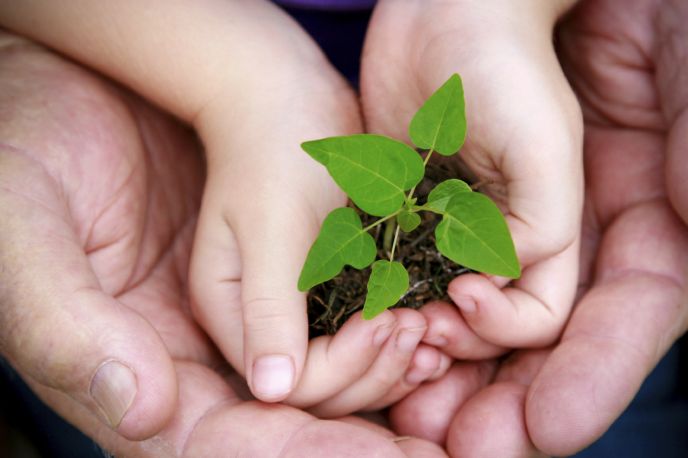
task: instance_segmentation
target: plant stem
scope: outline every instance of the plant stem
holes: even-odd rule
[[[390,262],[393,261],[395,252],[398,242],[400,227],[397,223],[388,225],[385,231],[383,243],[383,248],[387,250],[389,243],[389,233],[392,227],[395,227],[394,237],[390,253]],[[385,221],[401,212],[401,209],[394,214],[377,221],[367,228],[364,229],[367,230]],[[412,199],[417,186],[414,186],[409,192],[406,198],[407,204]],[[434,150],[430,149],[424,160],[423,165],[425,169]],[[414,206],[414,209],[423,207],[418,207]]]
[[[385,230],[383,236],[383,248],[385,252],[389,252],[392,246],[393,238],[394,231],[396,227],[396,220],[386,222]]]
[[[424,160],[423,164],[424,168],[425,169],[434,150],[430,149]],[[416,189],[415,185],[409,192],[409,193],[406,198],[407,202],[408,201],[412,198],[414,193]]]
[[[431,156],[434,151],[433,149],[430,149],[424,160],[424,167],[427,166],[428,163]]]
[[[390,262],[393,261],[396,247],[397,245],[400,228],[400,226],[396,224],[396,229],[394,235],[394,239],[392,245],[390,256]]]
[[[398,210],[392,214],[381,218],[363,229],[363,231],[367,232],[381,224],[398,215],[402,210],[403,209]]]

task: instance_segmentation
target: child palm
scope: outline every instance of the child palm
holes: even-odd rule
[[[452,73],[460,72],[465,84],[468,138],[459,157],[497,202],[505,213],[524,272],[511,288],[499,289],[506,281],[471,274],[461,276],[450,285],[449,292],[473,331],[491,343],[503,346],[523,346],[544,345],[557,338],[569,312],[575,292],[577,269],[578,234],[582,203],[581,132],[577,105],[556,60],[549,35],[561,8],[557,2],[542,2],[536,11],[503,1],[497,10],[488,4],[472,2],[395,2],[382,0],[378,5],[372,18],[364,52],[362,76],[362,99],[367,126],[371,131],[406,139],[405,130],[415,111],[427,96]],[[428,335],[442,332],[431,323]],[[457,356],[472,357],[469,351]]]

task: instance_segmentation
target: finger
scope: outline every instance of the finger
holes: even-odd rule
[[[390,410],[390,421],[393,428],[398,434],[419,437],[440,444],[444,444],[449,426],[456,413],[463,404],[480,389],[490,382],[496,370],[496,365],[493,361],[482,363],[455,363],[450,369],[445,376],[434,382],[425,384],[396,404]]]
[[[428,378],[424,380],[429,382],[437,380],[443,377],[447,372],[450,368],[454,361],[455,360],[448,355],[440,351],[439,353],[440,359],[438,367],[435,372],[428,377]]]
[[[516,382],[522,385],[526,386],[530,385],[549,356],[551,352],[550,348],[546,349],[532,350],[521,350],[510,354],[508,358],[500,362],[499,368],[495,380],[497,382]]]
[[[490,385],[482,390],[463,405],[452,422],[448,431],[447,446],[451,456],[467,456],[479,458],[483,457],[487,458],[501,456],[530,458],[543,455],[539,454],[529,439],[528,432],[525,427],[524,408],[527,387],[516,383],[506,383],[502,382]]]
[[[189,270],[189,284],[191,300],[191,311],[194,318],[217,345],[226,360],[230,362],[236,371],[243,375],[245,374],[243,354],[243,320],[241,306],[241,267],[239,249],[233,233],[228,229],[218,214],[210,215],[209,205],[204,203],[196,230]],[[207,192],[203,199],[208,200]]]
[[[461,310],[462,316],[473,331],[482,338],[496,345],[506,347],[539,347],[548,345],[557,339],[565,324],[576,293],[575,274],[578,270],[578,242],[561,253],[527,268],[520,279],[513,286],[501,290],[485,276],[474,274],[462,275],[451,282],[448,289],[449,295]]]
[[[534,381],[529,393],[526,406],[526,421],[533,441],[540,450],[555,455],[567,455],[578,451],[598,438],[621,413],[631,401],[644,379],[672,343],[686,328],[686,304],[688,269],[685,260],[688,256],[688,237],[685,226],[660,199],[637,205],[617,218],[608,229],[601,243],[594,286],[577,306],[561,342],[553,352]]]
[[[362,427],[368,430],[374,431],[380,435],[389,439],[397,445],[407,456],[415,458],[444,458],[448,456],[442,447],[426,440],[410,436],[400,436],[381,425],[367,419],[352,415],[338,419],[343,422]]]
[[[319,403],[325,399],[338,393],[357,380],[368,370],[378,356],[380,350],[395,329],[396,317],[392,312],[386,311],[372,320],[363,320],[360,312],[353,315],[334,336],[321,336],[311,340],[302,377],[298,385],[285,402],[301,408]]]
[[[479,393],[457,409],[458,413],[453,420],[449,419],[444,431],[449,437],[443,436],[455,456],[501,456],[498,450],[510,450],[505,456],[538,456],[530,440],[524,425],[525,419],[523,409],[526,390],[549,355],[550,350],[529,350],[516,352],[500,363],[492,385],[485,387]],[[482,437],[495,437],[488,448]],[[502,429],[509,430],[508,435],[501,434]],[[491,410],[492,414],[486,417],[484,413]],[[475,422],[479,417],[481,421]]]
[[[682,110],[682,114],[675,122],[669,134],[667,148],[666,167],[667,189],[669,197],[674,208],[682,218],[685,223],[688,224],[688,160],[688,117],[688,111]]]
[[[421,314],[413,310],[407,309],[397,309],[392,312],[396,315],[397,323],[395,331],[387,341],[373,364],[360,379],[326,401],[310,409],[312,413],[319,417],[339,417],[360,410],[386,395],[403,376],[409,366],[415,351],[426,329],[426,324]]]
[[[381,398],[364,407],[363,410],[368,411],[378,411],[395,403],[413,391],[424,382],[435,380],[442,377],[451,365],[452,359],[435,348],[424,344],[419,344],[403,377]]]
[[[317,229],[315,218],[290,212],[283,204],[284,194],[277,197],[263,197],[231,206],[230,216],[224,218],[225,196],[217,193],[220,176],[216,175],[209,177],[195,241],[191,267],[192,290],[194,294],[194,313],[228,359],[240,372],[244,373],[254,396],[266,402],[285,400],[295,386],[302,372],[308,340],[305,294],[298,291],[296,287],[301,264]],[[283,243],[288,233],[290,243]]]
[[[338,456],[403,457],[404,455],[393,441],[366,426],[336,421],[327,421],[319,420],[304,412],[291,407],[280,405],[269,406],[256,402],[246,402],[226,409],[218,409],[208,412],[194,429],[188,440],[184,456],[193,457],[218,456],[238,456],[261,457],[266,456],[295,457]]]
[[[420,310],[428,322],[428,329],[422,341],[440,349],[445,353],[457,359],[464,359],[477,360],[493,358],[504,353],[508,350],[488,342],[477,335],[468,325],[465,320],[454,305],[444,302],[433,302],[423,306]]]
[[[260,209],[252,215],[248,214],[235,215],[228,220],[237,238],[241,256],[241,298],[244,333],[244,357],[247,381],[256,398],[266,401],[281,401],[289,395],[299,378],[304,364],[308,340],[308,325],[304,293],[299,292],[296,287],[304,256],[308,249],[313,231],[303,230],[304,215],[296,215],[277,210],[280,206],[263,202],[266,211]],[[284,243],[285,234],[290,234],[290,243]]]
[[[5,148],[0,151],[0,181],[3,185],[0,195],[0,283],[5,286],[0,290],[0,347],[10,361],[21,373],[40,384],[66,394],[80,402],[105,423],[127,438],[140,439],[151,436],[163,427],[174,410],[177,397],[176,379],[170,357],[157,333],[144,318],[102,291],[70,222],[66,205],[52,186],[53,180],[21,151]],[[32,184],[30,195],[23,190],[27,182]]]
[[[402,437],[397,439],[393,442],[409,457],[418,458],[444,458],[449,457],[441,446],[413,437]]]

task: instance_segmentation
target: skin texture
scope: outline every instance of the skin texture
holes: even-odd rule
[[[47,173],[58,185],[82,194],[63,196],[75,208],[53,200],[50,209],[64,220],[59,238],[73,241],[69,253],[74,281],[49,303],[72,303],[71,290],[94,293],[78,301],[77,310],[86,309],[92,301],[105,301],[118,311],[123,293],[141,285],[172,249],[181,258],[174,261],[179,307],[186,313],[184,322],[207,347],[207,334],[221,354],[247,380],[253,395],[264,401],[281,401],[333,418],[372,406],[381,407],[400,399],[426,379],[438,378],[449,366],[449,358],[426,344],[415,354],[427,326],[423,315],[413,311],[390,312],[368,323],[356,318],[337,337],[308,341],[304,294],[295,289],[301,265],[326,213],[346,200],[324,169],[297,147],[305,139],[358,131],[362,128],[354,94],[303,31],[273,4],[256,1],[164,2],[165,17],[145,15],[155,5],[124,1],[111,8],[86,0],[76,3],[29,1],[16,8],[0,8],[0,21],[44,41],[125,84],[193,126],[203,144],[208,173],[193,173],[201,165],[184,163],[168,152],[178,140],[151,128],[165,145],[149,160],[141,152],[150,133],[133,129],[141,123],[136,117],[118,137],[110,119],[81,128],[112,133],[93,147],[110,148],[87,169],[69,156],[84,147],[73,139],[50,157],[58,169]],[[31,313],[9,314],[3,329],[35,329],[27,339],[18,331],[7,336],[4,353],[26,372],[43,371],[41,382],[62,389],[61,374],[72,368],[76,380],[65,383],[65,391],[81,392],[76,398],[95,411],[93,400],[110,383],[136,385],[139,394],[114,406],[106,419],[130,440],[152,436],[172,413],[177,381],[169,358],[164,355],[165,340],[152,336],[148,345],[131,336],[151,334],[147,322],[136,316],[114,327],[123,334],[102,341],[89,364],[79,366],[77,348],[87,348],[95,338],[109,335],[100,329],[79,334],[79,344],[55,343],[55,333],[42,333],[41,321],[48,312],[33,303],[42,303],[61,273],[52,260],[42,269],[43,284],[27,273],[22,283],[29,292],[39,283],[49,289],[33,298],[15,299],[19,287],[8,286],[6,303],[19,310],[24,302]],[[23,269],[30,272],[41,257],[20,258],[14,236],[33,232],[44,223],[40,208],[29,214],[18,213],[7,229],[7,276]],[[43,149],[57,129],[37,137],[36,130],[7,124],[7,143],[10,156]],[[287,372],[256,374],[261,357],[276,355],[287,367]],[[39,357],[56,346],[66,363],[42,365]],[[186,222],[182,247],[174,244],[182,229],[169,222],[168,212]],[[161,191],[153,188],[155,180],[138,177],[150,168],[164,182]],[[120,149],[140,154],[112,168]],[[22,100],[10,99],[7,119],[17,118]],[[61,98],[59,115],[80,111]],[[20,180],[25,173],[7,168],[8,180]],[[237,37],[254,36],[250,44],[238,46]],[[40,253],[56,251],[48,237]],[[93,170],[117,174],[114,178],[97,176]],[[18,184],[9,191],[30,194]],[[174,208],[176,200],[188,201],[184,207]],[[68,255],[60,251],[51,255],[58,260]],[[91,181],[77,187],[87,172]],[[114,311],[103,313],[101,327]],[[336,373],[337,381],[321,382]],[[21,204],[12,198],[6,208]],[[188,40],[177,41],[186,31]],[[17,285],[11,276],[6,285]]]
[[[203,153],[191,130],[134,95],[60,57],[22,39],[3,33],[0,37],[0,277],[0,350],[31,388],[56,411],[117,456],[137,457],[196,456],[309,456],[333,453],[339,456],[445,456],[439,447],[421,440],[392,442],[393,433],[354,417],[326,422],[298,409],[282,405],[271,406],[252,400],[244,381],[227,366],[220,352],[192,318],[187,271],[205,176]],[[408,310],[397,313],[390,312],[373,321],[351,320],[337,338],[314,339],[304,371],[304,381],[318,378],[318,366],[340,374],[338,385],[315,392],[310,385],[293,390],[299,404],[322,410],[327,416],[338,416],[381,401],[381,393],[397,392],[391,403],[421,382],[406,383],[403,377],[407,368],[425,367],[425,377],[437,377],[450,365],[433,349],[415,352],[426,325],[422,314]],[[122,403],[111,403],[113,393],[127,394],[127,381],[133,381],[135,391]],[[411,339],[399,349],[400,333],[410,328]],[[352,379],[360,386],[354,397]],[[343,396],[357,401],[348,407]],[[359,359],[345,358],[355,350]],[[101,383],[110,374],[109,388]]]
[[[460,340],[465,349],[457,356],[473,359],[503,353],[506,347],[536,347],[551,344],[559,335],[572,307],[578,270],[579,228],[582,206],[581,120],[578,106],[560,67],[550,40],[554,23],[569,2],[530,1],[518,2],[494,0],[486,2],[445,1],[382,1],[376,6],[365,45],[361,80],[362,100],[367,130],[407,139],[406,127],[418,107],[452,72],[460,73],[464,83],[468,129],[466,143],[459,158],[475,180],[488,183],[482,188],[495,199],[505,213],[524,275],[509,287],[502,289],[508,280],[473,274],[463,275],[452,283],[449,292],[467,326],[459,339],[432,323],[425,342],[436,344],[444,339]]]
[[[560,341],[552,350],[515,352],[498,370],[495,383],[480,390],[479,383],[469,389],[479,393],[460,405],[448,404],[449,411],[438,415],[453,420],[418,436],[431,438],[448,429],[448,452],[460,456],[488,456],[482,438],[491,436],[492,448],[511,451],[512,456],[529,456],[539,450],[549,455],[570,455],[596,440],[625,409],[642,382],[674,341],[686,331],[688,306],[688,230],[675,211],[684,215],[688,196],[684,191],[686,177],[685,158],[685,108],[688,101],[685,90],[687,53],[685,24],[688,14],[685,2],[652,0],[597,0],[581,2],[560,27],[561,58],[570,79],[580,98],[585,119],[586,201],[582,231],[580,298]],[[406,434],[414,431],[410,414],[427,402],[442,406],[441,394],[423,387],[394,408],[395,422]],[[443,329],[462,329],[465,325],[454,316],[436,311],[433,320],[442,321]],[[467,431],[465,427],[481,412],[488,420]]]
[[[362,129],[356,97],[303,30],[275,5],[263,0],[203,0],[198,2],[140,1],[129,0],[106,5],[94,0],[56,1],[31,0],[17,5],[0,4],[1,23],[115,79],[194,127],[204,147],[208,168],[189,267],[189,310],[229,363],[246,378],[255,397],[270,402],[285,400],[300,407],[313,406],[332,396],[363,374],[371,361],[365,358],[337,385],[318,385],[318,390],[298,392],[299,381],[311,386],[320,375],[331,372],[335,360],[322,358],[327,347],[319,344],[320,356],[309,354],[305,295],[296,289],[299,272],[320,224],[330,210],[345,203],[345,197],[324,169],[297,147],[303,140],[357,132]],[[404,355],[377,369],[403,378],[405,367],[419,362],[405,349]],[[390,384],[389,379],[361,390],[358,404],[368,404]],[[400,327],[422,335],[425,319],[417,315],[397,321]],[[425,373],[432,375],[442,359],[435,349],[424,350]],[[377,323],[356,325],[367,329],[360,342],[369,343]],[[411,388],[405,385],[387,398],[391,401],[404,395]],[[437,365],[428,368],[428,353],[432,353]]]
[[[174,270],[185,271],[190,237],[184,235],[183,221],[193,217],[193,211],[180,209],[181,195],[197,203],[199,165],[177,157],[171,163],[183,164],[185,173],[171,184],[161,185],[165,170],[158,175],[143,165],[142,153],[130,159],[129,168],[112,164],[113,155],[107,153],[104,160],[91,156],[97,165],[88,169],[97,186],[84,184],[69,173],[79,169],[70,166],[69,154],[46,154],[54,162],[35,161],[35,151],[61,152],[61,143],[38,134],[49,130],[35,130],[26,125],[9,124],[16,135],[3,134],[6,144],[3,159],[9,165],[3,170],[21,171],[21,173],[8,173],[2,209],[10,209],[2,220],[11,236],[3,239],[3,351],[42,396],[71,420],[114,450],[134,456],[153,452],[179,454],[186,450],[190,456],[207,451],[202,446],[227,446],[228,439],[213,432],[244,424],[247,410],[276,440],[266,441],[266,447],[292,454],[290,447],[308,447],[313,441],[301,440],[304,437],[313,437],[312,429],[324,431],[333,423],[313,421],[312,417],[287,407],[267,407],[256,403],[243,403],[215,372],[203,368],[216,365],[217,356],[188,318],[185,292],[188,286]],[[597,437],[625,406],[645,375],[674,338],[685,330],[685,229],[669,207],[664,191],[665,156],[662,154],[667,149],[667,158],[679,163],[681,141],[676,127],[683,119],[676,88],[682,79],[671,70],[675,62],[680,61],[680,45],[662,47],[652,38],[653,33],[616,35],[645,51],[639,55],[618,55],[605,46],[589,46],[583,63],[597,62],[612,66],[609,62],[634,70],[649,68],[648,61],[657,65],[658,104],[653,103],[653,87],[647,85],[648,71],[640,72],[640,82],[624,73],[598,73],[580,66],[581,33],[568,38],[564,32],[564,50],[576,49],[569,70],[575,85],[581,91],[588,126],[587,136],[589,179],[586,221],[583,232],[583,276],[592,288],[584,297],[567,327],[562,342],[549,357],[545,352],[515,353],[497,373],[497,383],[479,391],[486,377],[475,377],[475,386],[454,391],[454,401],[445,405],[453,411],[441,414],[452,422],[437,426],[447,432],[433,437],[448,437],[449,450],[458,455],[477,450],[474,456],[507,453],[517,456],[534,454],[535,447],[549,453],[567,454]],[[520,130],[509,129],[509,119],[493,118],[486,103],[485,113],[472,121],[478,138],[471,139],[465,160],[477,174],[494,181],[489,188],[512,217],[511,222],[520,256],[532,274],[516,285],[526,295],[506,293],[512,305],[537,298],[535,316],[529,318],[542,325],[521,334],[502,334],[497,331],[507,327],[494,317],[506,317],[508,329],[522,330],[513,314],[488,314],[508,304],[498,295],[475,297],[483,288],[490,291],[491,285],[479,276],[460,281],[451,293],[461,306],[466,296],[477,299],[478,314],[467,316],[465,305],[442,329],[474,330],[473,347],[464,348],[465,355],[499,354],[499,346],[540,346],[554,339],[568,315],[568,305],[575,285],[568,281],[571,271],[575,271],[574,247],[578,235],[562,236],[555,225],[562,224],[565,228],[576,227],[577,215],[567,207],[544,205],[556,199],[547,192],[560,188],[571,195],[559,196],[563,201],[577,202],[576,172],[558,176],[541,173],[529,177],[526,189],[541,184],[537,194],[543,200],[529,206],[510,170],[518,176],[518,164],[567,164],[557,170],[576,170],[577,111],[571,101],[564,95],[552,112],[552,106],[535,106],[534,112],[542,114],[532,124],[539,128],[552,119],[559,125],[545,130],[557,141],[552,145],[545,141],[541,151],[557,151],[533,158],[525,153],[511,167],[501,154],[508,146],[523,144],[530,137],[505,146],[505,137],[480,135],[481,127],[495,123],[505,127],[504,132],[518,137]],[[150,385],[141,384],[132,408],[119,426],[119,432],[131,438],[147,437],[164,427],[152,440],[134,445],[105,429],[96,429],[91,415],[100,413],[87,393],[93,374],[103,361],[102,347],[118,356],[126,354],[128,366],[135,369],[137,381],[155,380]],[[425,82],[417,77],[410,91],[417,90],[416,106],[441,81],[439,74],[457,70],[466,75],[467,90],[487,97],[492,93],[479,84],[486,72],[480,65],[464,72],[453,60],[470,62],[472,44],[457,46],[455,53],[445,52],[461,40],[452,40],[450,35],[426,36],[420,47],[399,46],[398,50],[415,50],[413,58],[400,60],[408,63],[418,62],[415,73],[431,74],[433,68],[444,68]],[[681,32],[669,26],[682,10],[677,2],[635,2],[637,8],[620,8],[613,2],[586,3],[568,24],[571,31],[577,26],[591,27],[586,33],[593,39],[601,34],[601,25],[618,18],[608,16],[623,13],[623,16],[657,19],[648,26],[645,22],[617,21],[618,26],[667,34],[670,38]],[[165,138],[168,136],[149,126],[136,128],[143,120],[115,114],[110,114],[121,122],[126,118],[134,134],[104,137],[104,143],[117,151],[137,151],[135,145],[116,145],[120,138],[138,139],[139,152],[155,149],[154,131]],[[158,183],[159,194],[172,196],[173,204],[147,206],[154,210],[129,211],[144,200],[143,195],[157,196],[122,184],[132,169],[151,172],[151,182]],[[545,90],[553,97],[569,94],[552,66],[551,49],[526,46],[508,54],[531,56],[522,63],[546,62],[545,73],[554,77],[536,89]],[[123,273],[119,277],[106,269],[118,256],[104,256],[101,262],[84,260],[84,253],[109,248],[133,235],[136,241],[149,237],[156,243],[133,243],[138,248],[121,249],[135,261],[109,268]],[[363,95],[370,129],[391,133],[409,121],[386,120],[373,107],[383,107],[370,91]],[[71,121],[66,127],[80,128],[73,134],[56,120],[73,120],[80,110],[72,110],[68,104],[56,104],[64,109],[49,119],[56,139],[82,138],[84,129]],[[32,105],[18,97],[15,87],[4,92],[13,101],[2,106],[23,107],[27,112],[20,116],[10,113],[7,118],[20,120],[33,119],[51,96],[40,99]],[[586,83],[604,95],[611,94],[605,84],[621,79],[631,88],[608,97],[602,107],[595,106],[596,98],[584,96]],[[224,138],[218,133],[221,127],[209,121],[200,132],[207,143],[215,134],[219,143],[232,145],[236,150],[249,150],[240,140]],[[672,204],[685,215],[685,193],[675,191],[685,169],[670,167]],[[392,457],[397,452],[383,436],[369,436],[360,446]],[[111,200],[127,209],[103,219],[80,213],[95,209],[107,216]],[[531,234],[539,207],[551,209],[545,216],[545,232]],[[251,454],[256,452],[248,448],[256,441],[231,440],[232,452]],[[616,117],[614,103],[642,108],[631,113],[637,118]],[[143,224],[148,217],[170,221],[160,227],[173,233],[151,233],[151,226]],[[425,327],[422,318],[394,317],[412,330]],[[432,17],[450,18],[453,5],[438,3]],[[114,111],[139,113],[150,109],[129,101]],[[342,434],[330,434],[330,437],[344,437],[348,446],[356,431],[335,422]],[[548,27],[532,27],[534,37],[525,36],[526,45],[550,33]],[[104,233],[93,231],[102,237],[89,238],[89,230],[97,221],[106,221]],[[101,134],[114,131],[112,121],[85,130]],[[384,36],[385,1],[374,18]],[[487,152],[493,163],[481,164],[469,151]],[[642,183],[649,187],[638,194],[628,192],[627,183]],[[412,401],[398,405],[396,424],[402,425],[405,409]],[[235,438],[250,438],[255,429],[237,428]],[[89,151],[83,141],[74,145],[67,141],[67,151]],[[96,193],[112,174],[121,180],[114,179],[109,192]],[[554,293],[528,286],[550,284],[562,285]],[[134,198],[113,199],[120,188],[133,192]],[[63,340],[64,332],[55,333],[56,323],[75,331],[66,334],[74,337]],[[48,87],[53,75],[32,88],[30,94],[43,94],[35,89]],[[172,298],[155,297],[163,290],[169,295],[169,284],[178,284]],[[412,113],[412,108],[380,109],[380,113]],[[546,259],[547,282],[534,266]],[[94,315],[94,307],[100,318],[82,324],[74,318]],[[507,75],[519,82],[519,72],[508,73],[519,65],[512,66],[497,74]],[[528,86],[511,88],[512,99],[527,92]],[[423,30],[422,24],[397,20],[416,32]],[[239,278],[229,275],[219,279],[235,287]],[[372,44],[366,49],[369,63],[377,61]],[[136,231],[124,231],[126,236],[109,232],[128,227],[127,219]],[[171,143],[193,144],[187,133]],[[484,449],[484,436],[502,438]],[[491,419],[476,425],[470,421],[474,415]],[[649,96],[648,99],[624,100],[626,94]],[[143,418],[141,411],[155,411],[159,418]],[[423,390],[419,390],[411,400],[423,404]],[[637,158],[629,168],[626,155],[630,150]],[[168,401],[181,393],[176,410]],[[672,7],[661,21],[657,10]],[[317,453],[314,451],[294,448],[293,454]],[[587,18],[607,17],[596,26]],[[626,305],[632,300],[639,305],[630,313]],[[142,355],[155,357],[155,365],[142,360]],[[169,256],[172,260],[158,262],[177,249],[183,253]],[[99,114],[101,107],[112,103],[96,99]],[[401,9],[396,20],[411,17]],[[159,304],[174,304],[166,314]],[[211,332],[217,342],[223,338],[219,331]],[[170,215],[157,215],[159,208],[166,208]],[[521,32],[518,19],[508,22]],[[207,113],[222,109],[210,103]],[[242,357],[230,356],[240,368]],[[134,334],[121,333],[117,329],[134,329]],[[542,310],[550,308],[555,311],[551,318]],[[41,285],[41,288],[22,288],[24,284]],[[573,177],[572,187],[560,185]],[[45,347],[56,351],[45,358]],[[94,175],[93,170],[104,171],[108,176]],[[543,24],[553,23],[554,11]],[[397,90],[401,82],[387,83]],[[495,173],[494,163],[505,166]],[[496,11],[488,9],[481,13],[488,16]],[[87,122],[98,118],[92,115],[84,117]],[[416,442],[399,442],[399,448]],[[180,185],[181,177],[193,182]],[[25,205],[25,196],[36,205]],[[432,454],[438,450],[423,444]],[[338,450],[328,443],[326,451]],[[25,81],[27,78],[11,78],[10,81]],[[43,74],[25,70],[25,75]],[[443,335],[428,335],[428,341]],[[430,324],[443,321],[436,316]],[[88,239],[101,242],[91,246]],[[491,416],[498,412],[503,415],[496,419]],[[593,270],[591,260],[598,256]],[[463,394],[478,391],[473,397]],[[242,161],[234,162],[235,171]],[[336,402],[332,411],[339,412]],[[182,333],[175,326],[186,328]]]
[[[137,2],[121,2],[113,9],[86,0],[68,3],[31,1],[0,11],[4,24],[28,34],[113,77],[194,125],[205,147],[209,166],[190,264],[183,251],[176,265],[179,272],[191,271],[188,285],[179,273],[175,280],[184,288],[175,299],[189,326],[189,311],[261,400],[283,400],[325,416],[338,416],[355,409],[377,408],[403,397],[425,379],[433,380],[449,367],[448,360],[429,345],[416,346],[426,329],[426,317],[410,311],[387,313],[375,323],[352,325],[346,340],[314,341],[306,355],[304,300],[293,288],[305,253],[325,213],[344,199],[323,170],[292,146],[305,139],[361,130],[353,94],[292,22],[262,2],[225,2],[205,0],[192,9],[166,2],[164,17],[148,17]],[[528,82],[533,64],[544,77],[547,96],[536,97],[533,125],[552,119],[550,135],[540,146],[548,154],[533,157],[528,130],[511,144],[508,135],[489,136],[485,121],[500,112],[487,112],[471,119],[475,133],[465,159],[478,175],[493,181],[489,188],[508,212],[520,257],[527,269],[517,288],[504,293],[481,276],[468,276],[455,296],[476,299],[479,309],[466,327],[475,334],[474,358],[503,351],[502,347],[542,345],[554,339],[568,313],[576,261],[576,233],[567,230],[577,225],[580,180],[575,139],[577,116],[550,47],[540,45],[560,11],[557,4],[532,1],[524,11],[538,12],[537,20],[522,11],[514,20],[496,14],[497,25],[506,25],[524,41],[513,65],[523,73],[509,89],[518,96],[543,89]],[[130,368],[138,390],[120,411],[105,418],[127,439],[148,438],[184,409],[170,403],[183,382],[175,376],[175,353],[164,354],[173,345],[148,324],[159,321],[153,305],[151,314],[130,313],[149,343],[130,337],[128,324],[114,327],[113,338],[98,341],[91,359],[75,361],[76,348],[88,348],[107,321],[94,318],[94,331],[75,333],[79,340],[56,343],[52,333],[10,333],[4,352],[27,378],[69,394],[98,415],[99,368]],[[398,60],[418,64],[411,71],[402,65],[397,75],[419,75],[410,88],[395,88],[393,80],[377,83],[371,77],[389,72],[374,68],[376,38],[371,35],[364,63],[364,106],[370,129],[394,135],[394,126],[408,125],[408,115],[454,70],[465,74],[467,92],[494,98],[496,87],[479,84],[490,65],[465,72],[454,64],[479,51],[472,47],[455,48],[453,21],[469,5],[437,2],[429,13],[447,19],[441,27],[428,27],[420,2],[408,2],[389,18],[389,2],[380,3],[372,27],[383,44],[400,42],[387,33],[398,18],[416,17],[419,24],[404,22],[409,28],[423,30],[419,46],[397,48],[423,51]],[[100,284],[98,267],[83,259],[84,241],[72,233],[74,225],[89,227],[93,220],[72,214],[70,207],[57,213],[67,222],[62,238],[72,236],[70,254],[79,268],[73,276],[76,290],[87,288],[99,297],[134,307],[120,297],[131,287],[146,284],[143,277],[121,275],[119,288]],[[123,225],[132,212],[110,215],[124,236],[143,231],[133,246],[122,250],[129,256],[119,269],[139,270],[140,251],[150,249],[157,228],[159,205],[150,205],[139,220]],[[265,393],[255,381],[255,360],[270,353],[290,357],[296,374],[287,392]],[[7,328],[17,324],[42,330],[42,296],[20,300],[10,296],[5,302],[15,310],[31,310],[30,314],[8,315]],[[386,340],[347,362],[345,341],[370,342],[379,326],[390,331]],[[42,145],[24,144],[25,132],[7,138],[11,150],[42,150]],[[475,11],[472,20],[484,19],[508,5],[498,3]],[[57,305],[73,302],[70,284],[60,297],[38,290]],[[9,229],[14,236],[38,226],[37,221],[16,217],[22,227]],[[515,134],[521,127],[515,116],[497,120]],[[317,383],[335,368],[346,374],[334,383]],[[162,194],[189,193],[176,181],[167,184]],[[48,365],[39,360],[46,347],[60,350]],[[204,25],[187,36],[176,27],[190,22]],[[233,46],[246,36],[253,37],[246,62],[247,50]],[[385,101],[410,100],[404,110],[384,106]],[[508,314],[512,306],[535,311],[534,316]],[[158,251],[148,255],[155,267],[167,244],[161,242]],[[139,190],[123,202],[140,202],[149,189]],[[543,231],[534,231],[534,220],[549,217]],[[522,185],[530,180],[543,185],[536,193]],[[8,256],[8,271],[14,273],[18,255]],[[105,265],[123,258],[102,252]],[[285,37],[286,48],[274,48],[275,36]],[[270,47],[261,41],[265,27],[270,27]],[[58,185],[75,181],[54,172]],[[48,279],[46,286],[55,283],[53,270],[43,269]],[[108,206],[100,202],[82,204],[88,210]],[[553,292],[541,286],[554,281],[562,286]],[[570,208],[551,204],[558,199],[574,203]],[[384,112],[404,115],[392,120],[379,116]],[[298,68],[287,64],[274,69],[275,62],[298,62]],[[290,244],[283,244],[283,233],[294,234]],[[411,344],[399,344],[410,331]],[[488,162],[481,162],[481,151],[488,151]],[[204,48],[202,61],[192,50]],[[276,127],[266,137],[264,124]],[[103,245],[121,240],[111,235]],[[473,35],[467,20],[463,33]],[[155,357],[157,365],[148,365],[147,357]],[[294,110],[305,113],[303,117],[290,116]],[[424,67],[437,69],[425,77]],[[34,274],[23,281],[35,285]],[[239,69],[225,74],[217,68]],[[83,299],[86,310],[94,299]],[[504,42],[486,43],[498,49]],[[216,358],[212,347],[203,349]],[[87,273],[91,282],[81,286]],[[19,246],[8,237],[8,246]]]

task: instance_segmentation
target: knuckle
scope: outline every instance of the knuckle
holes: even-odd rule
[[[243,301],[243,314],[245,325],[248,331],[253,332],[273,332],[277,329],[283,330],[287,324],[294,321],[294,318],[299,316],[299,313],[289,307],[285,307],[285,300],[274,297],[257,297],[249,299]],[[305,318],[305,307],[301,314]]]
[[[74,384],[81,380],[88,380],[88,374],[80,374],[78,365],[73,364],[75,357],[85,360],[85,353],[94,348],[87,332],[74,332],[70,318],[61,313],[54,313],[49,316],[37,316],[32,312],[18,318],[3,340],[3,350],[20,369],[25,371],[42,384],[58,389],[74,389]],[[63,331],[72,328],[66,338]]]

